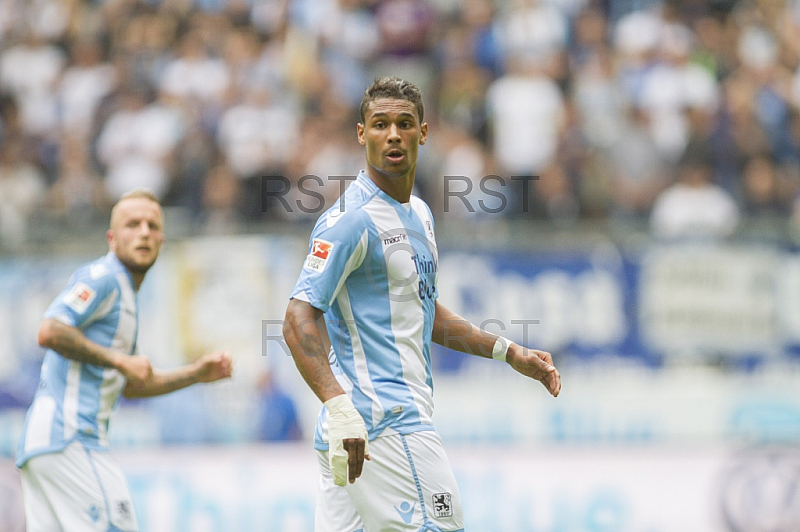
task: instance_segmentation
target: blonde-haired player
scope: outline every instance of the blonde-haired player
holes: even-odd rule
[[[20,468],[28,532],[85,531],[137,531],[138,525],[127,484],[118,465],[107,453],[109,417],[122,393],[127,397],[145,397],[165,394],[197,383],[214,381],[230,377],[232,368],[230,354],[223,352],[211,353],[184,367],[162,372],[154,370],[146,357],[139,355],[136,345],[138,326],[137,292],[147,272],[156,260],[164,240],[162,209],[156,197],[148,191],[136,190],[123,195],[112,209],[107,237],[109,253],[77,269],[64,289],[46,311],[38,333],[38,343],[47,349],[42,367],[39,387],[27,415],[17,454],[17,464]]]

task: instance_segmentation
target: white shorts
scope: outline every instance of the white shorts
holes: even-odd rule
[[[329,466],[327,451],[317,451],[321,472],[315,520],[315,532],[374,532],[411,530],[416,531],[447,532],[464,531],[463,514],[460,496],[451,467],[438,434],[433,431],[423,431],[407,435],[393,434],[377,438],[369,443],[370,461],[365,461],[361,477],[344,487],[334,485]]]
[[[108,454],[89,450],[76,441],[60,452],[33,457],[20,469],[27,526],[27,532],[137,532],[138,525],[128,487],[119,466]]]

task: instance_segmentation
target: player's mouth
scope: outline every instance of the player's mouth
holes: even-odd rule
[[[386,157],[389,162],[394,163],[398,163],[405,159],[405,152],[401,150],[395,150],[391,150],[386,153]]]

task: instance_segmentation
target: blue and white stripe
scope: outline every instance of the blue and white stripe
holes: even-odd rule
[[[124,377],[116,370],[70,360],[49,349],[45,354],[38,390],[27,415],[17,454],[17,464],[20,468],[29,458],[41,454],[60,451],[74,441],[80,441],[87,449],[102,450],[108,447],[108,427],[110,416],[117,404],[125,383]],[[44,318],[53,318],[81,330],[88,339],[100,345],[131,355],[135,352],[138,317],[136,294],[130,274],[113,253],[109,254],[78,269],[72,277],[64,291],[56,298],[45,313]],[[74,295],[83,287],[92,295],[85,303],[75,302]]]
[[[316,267],[309,261],[300,276],[292,296],[306,301],[323,311],[338,366],[335,371],[367,424],[371,439],[388,430],[403,434],[432,428],[433,395],[429,348],[435,310],[437,270],[438,259],[430,211],[423,201],[413,196],[408,204],[401,204],[380,190],[362,171],[343,195],[344,213],[339,202],[320,218],[311,236],[309,250],[312,254],[314,238],[334,244],[323,268]],[[325,413],[323,408],[315,440],[317,449],[326,449]],[[432,267],[418,268],[423,263]]]

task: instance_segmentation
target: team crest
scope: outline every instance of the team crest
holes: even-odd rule
[[[443,493],[436,493],[432,495],[433,508],[435,517],[439,518],[444,517],[453,517],[453,510],[451,500],[451,494],[447,492]]]
[[[425,227],[427,235],[429,239],[430,240],[435,242],[435,238],[433,228],[432,222],[430,220],[426,220],[425,223]]]
[[[113,503],[112,510],[112,522],[118,526],[125,526],[126,528],[134,522],[134,514],[131,501],[129,500],[118,500]]]
[[[312,243],[311,250],[305,263],[305,268],[319,273],[323,271],[331,254],[334,244],[320,239],[315,238]]]

